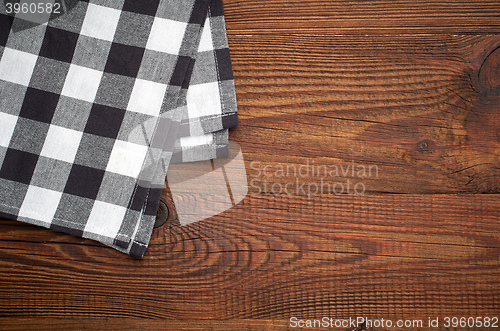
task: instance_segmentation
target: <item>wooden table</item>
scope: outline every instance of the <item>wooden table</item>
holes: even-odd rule
[[[134,259],[95,242],[12,221],[0,220],[0,328],[9,330],[154,329],[191,330],[284,330],[307,320],[329,318],[333,321],[364,317],[380,322],[376,330],[392,330],[398,320],[424,321],[406,330],[432,330],[427,321],[439,318],[440,329],[444,329],[445,317],[500,317],[500,3],[496,0],[402,1],[251,0],[225,0],[225,10],[239,106],[240,126],[230,132],[230,140],[241,145],[250,182],[249,195],[237,206],[218,215],[187,226],[164,226],[155,230],[149,250],[143,260]],[[379,170],[363,177],[348,172],[339,176],[285,173],[276,173],[278,169],[313,165],[342,169],[364,166]],[[359,184],[357,194],[303,191],[296,186],[319,183],[323,177],[332,183]],[[392,328],[380,325],[381,319],[394,323]],[[291,182],[288,192],[278,190]],[[353,330],[352,324],[338,330]]]

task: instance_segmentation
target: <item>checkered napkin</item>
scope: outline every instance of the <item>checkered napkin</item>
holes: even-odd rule
[[[0,215],[95,240],[137,257],[143,257],[149,241],[169,163],[202,160],[226,155],[228,142],[228,129],[237,124],[235,95],[221,0],[89,0],[74,2],[64,15],[54,16],[44,24],[34,24],[16,16],[11,16],[0,4],[0,166]]]

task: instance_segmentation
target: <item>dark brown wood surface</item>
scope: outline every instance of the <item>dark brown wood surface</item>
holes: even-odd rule
[[[146,256],[140,261],[94,242],[9,220],[0,220],[0,329],[13,330],[149,329],[196,330],[287,330],[292,316],[303,319],[366,317],[373,319],[423,319],[423,330],[435,330],[426,325],[428,318],[500,316],[500,3],[496,1],[247,1],[225,0],[229,44],[233,62],[241,125],[230,132],[230,140],[239,144],[245,160],[250,194],[237,206],[218,215],[187,226],[168,225],[155,230]],[[378,170],[366,176],[350,172],[337,176],[278,172],[282,169],[310,169],[364,167]],[[300,189],[320,185],[322,179],[332,183],[359,185],[364,194],[338,194]]]

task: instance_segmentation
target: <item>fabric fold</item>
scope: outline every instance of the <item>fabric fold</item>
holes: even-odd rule
[[[221,0],[90,0],[78,2],[63,15],[53,15],[44,23],[34,24],[26,18],[6,12],[6,7],[0,10],[0,195],[0,215],[10,218],[95,240],[136,257],[142,257],[148,246],[167,170],[171,162],[189,162],[223,157],[228,145],[228,129],[237,125],[236,99]]]

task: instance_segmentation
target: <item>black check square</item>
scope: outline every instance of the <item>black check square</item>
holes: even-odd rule
[[[216,17],[223,16],[224,12],[223,11],[223,5],[221,1],[210,1],[209,8],[210,17]]]
[[[196,1],[194,5],[196,5],[195,6],[191,14],[191,16],[189,20],[189,23],[198,23],[203,24],[205,18],[208,10],[208,3],[211,1]]]
[[[155,16],[160,1],[158,0],[125,0],[122,10],[132,12],[138,14],[142,14],[151,16]]]
[[[223,127],[225,128],[236,127],[238,124],[238,118],[235,112],[234,114],[223,116],[222,115],[222,119]]]
[[[188,73],[188,68],[192,67],[190,66],[192,61],[193,61],[192,58],[184,56],[179,56],[177,62],[177,64],[175,68],[170,81],[170,85],[182,87],[184,83],[186,76]]]
[[[192,74],[195,62],[194,60],[191,60],[188,65],[188,67],[185,75],[184,80],[182,84],[182,88],[186,90],[190,87],[189,86],[191,79]]]
[[[98,194],[100,186],[102,182],[104,175],[105,171],[103,170],[93,168],[74,164],[69,175],[64,191],[66,193],[86,198],[95,200]]]
[[[97,104],[93,104],[92,108],[84,130],[85,133],[93,134],[98,136],[110,138],[116,138],[120,130],[121,124],[125,115],[125,110]]]
[[[137,77],[138,72],[141,65],[143,54],[144,56],[144,48],[126,45],[115,43],[113,43],[111,47],[108,55],[108,59],[104,70],[105,72],[117,74],[125,76],[133,77]]]
[[[82,236],[84,232],[84,225],[82,224],[78,224],[67,222],[62,223],[64,224],[59,224],[53,223],[50,225],[50,229],[53,230],[64,233],[79,237],[83,237]]]
[[[222,81],[228,80],[232,80],[234,79],[231,64],[230,54],[228,48],[222,48],[224,49],[219,49],[215,50],[215,53],[218,66],[218,70],[219,80]]]
[[[20,116],[26,118],[41,122],[47,123],[51,123],[53,116],[59,100],[59,94],[54,93],[41,90],[33,88],[28,88],[26,92],[24,101],[20,112]]]
[[[143,257],[143,256],[145,252],[144,246],[139,244],[135,242],[132,242],[132,245],[130,249],[130,255],[138,257]]]
[[[129,207],[132,210],[138,211],[138,212],[142,211],[144,204],[144,200],[147,195],[149,191],[149,188],[141,186],[137,186],[136,190],[133,195],[132,200]]]
[[[5,47],[7,43],[7,40],[9,36],[12,25],[13,19],[14,18],[6,15],[0,14],[0,46],[1,46]]]
[[[0,170],[0,178],[2,178],[16,182],[25,184],[29,184],[33,175],[39,156],[38,155],[13,149],[8,149],[5,155],[3,164]]]
[[[78,34],[72,32],[66,31],[48,26],[45,33],[45,37],[40,50],[40,54],[41,56],[69,63],[71,63],[78,39]]]
[[[147,204],[145,210],[144,208],[144,213],[145,215],[156,216],[156,215],[158,211],[158,204],[154,203],[149,203],[151,204]],[[160,188],[151,188],[148,194],[152,196],[155,196],[160,197],[162,192],[162,189]],[[155,201],[160,201],[155,199]]]

